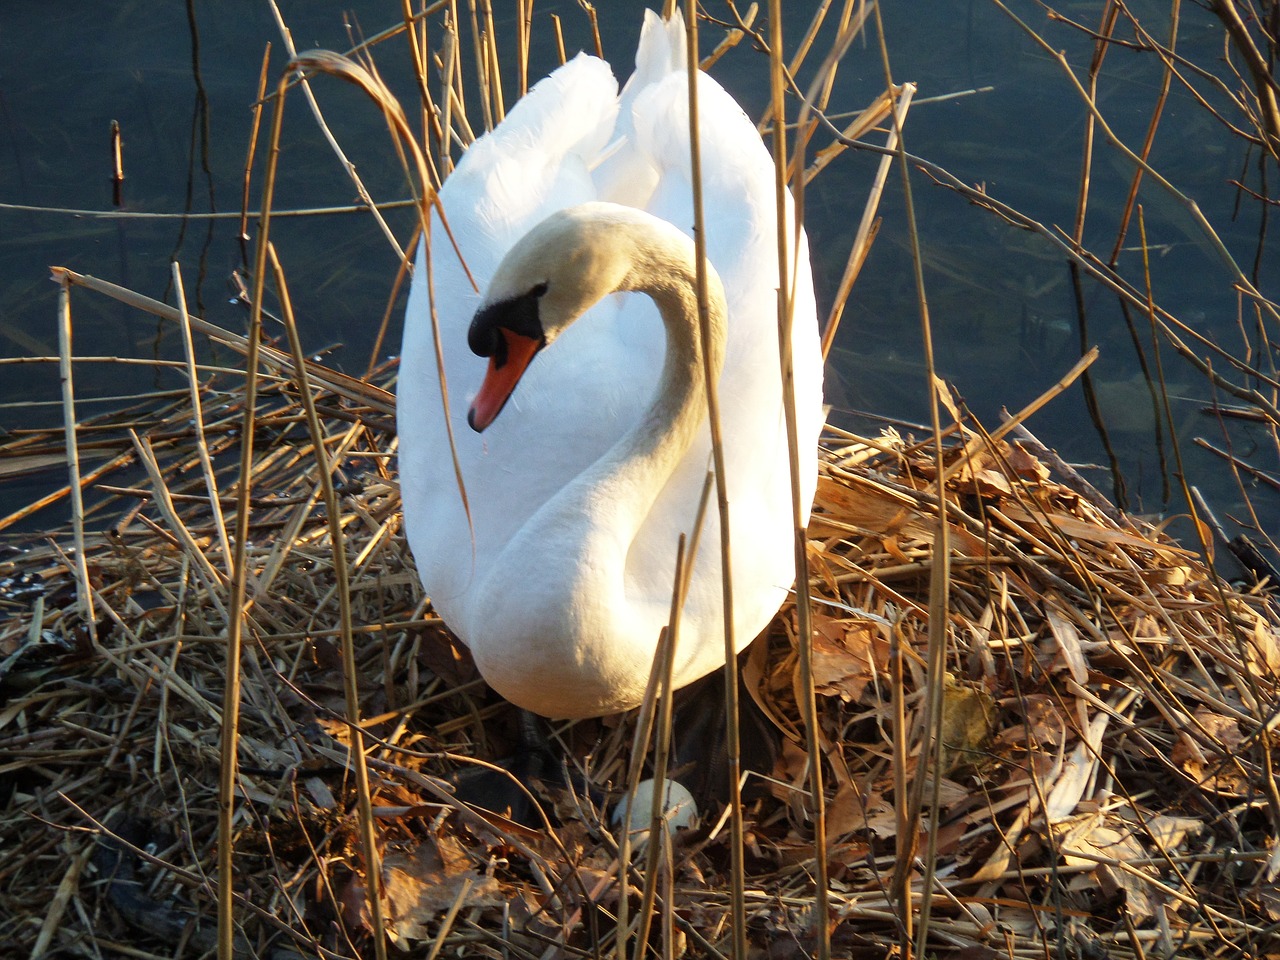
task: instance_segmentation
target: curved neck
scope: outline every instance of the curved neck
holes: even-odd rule
[[[547,606],[545,621],[553,627],[568,618],[603,623],[626,617],[626,569],[629,553],[668,482],[681,464],[707,415],[702,339],[699,329],[693,242],[673,226],[638,211],[612,209],[578,224],[580,242],[614,267],[600,285],[585,283],[572,314],[579,315],[600,298],[616,291],[643,292],[655,302],[666,329],[666,348],[662,369],[648,406],[633,427],[540,507],[503,550],[503,556],[520,565],[519,575],[528,596],[538,596]],[[706,349],[713,377],[720,377],[727,336],[725,297],[719,277],[707,268],[709,335]],[[497,590],[515,574],[498,561],[489,575]],[[527,627],[535,621],[527,604],[510,613]],[[489,605],[494,597],[483,592],[475,602]],[[528,556],[538,556],[539,562],[530,569]],[[573,607],[571,614],[555,607]],[[692,506],[687,524],[694,521]]]
[[[590,249],[616,267],[599,285],[583,284],[580,313],[613,290],[643,292],[655,302],[666,329],[665,357],[652,397],[637,423],[539,508],[505,546],[471,601],[469,615],[486,626],[494,650],[505,650],[515,637],[537,649],[536,659],[584,674],[596,669],[609,677],[593,695],[600,714],[622,706],[609,699],[648,667],[653,641],[669,610],[669,573],[647,569],[641,579],[629,579],[629,557],[655,518],[654,509],[671,481],[676,479],[707,415],[703,343],[699,330],[693,243],[674,227],[638,212],[598,219],[599,232],[588,237]],[[725,299],[720,279],[708,268],[709,336],[705,347],[712,376],[721,376],[727,335]],[[693,525],[695,496],[686,517],[662,518],[659,537]],[[504,663],[504,653],[495,653],[489,664]],[[668,557],[674,566],[676,543],[672,540]],[[528,680],[513,674],[508,678],[513,685]]]
[[[652,401],[638,423],[581,476],[606,495],[614,511],[614,532],[630,542],[671,475],[688,450],[707,413],[702,337],[700,332],[693,242],[672,227],[669,231],[631,230],[632,266],[617,289],[645,293],[655,302],[666,330],[666,352]],[[720,280],[708,264],[707,277],[707,306],[710,332],[708,350],[712,375],[718,379],[723,363],[727,335],[725,298]]]

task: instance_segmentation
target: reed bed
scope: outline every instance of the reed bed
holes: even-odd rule
[[[65,428],[12,431],[0,446],[5,477],[70,466],[68,485],[0,522],[0,850],[0,956],[362,958],[394,946],[417,957],[667,956],[1268,957],[1280,941],[1280,804],[1273,725],[1280,699],[1280,619],[1265,579],[1231,583],[1156,526],[1117,511],[1024,429],[1037,403],[989,431],[936,379],[934,429],[857,435],[830,427],[819,452],[819,497],[806,535],[809,607],[786,606],[740,664],[746,690],[782,738],[774,769],[749,773],[733,818],[708,809],[699,825],[628,860],[608,814],[634,780],[635,715],[557,725],[554,732],[580,776],[545,790],[546,820],[534,828],[459,803],[445,776],[506,755],[516,738],[514,711],[489,691],[423,596],[399,524],[392,364],[356,379],[303,356],[299,344],[263,345],[97,279],[61,270]],[[71,322],[76,298],[108,296],[183,326],[185,387],[87,418],[77,411]],[[469,139],[457,8],[431,69],[416,38],[430,148],[414,161],[429,191]],[[850,2],[807,95],[794,84],[817,26],[785,69],[774,50],[775,97],[803,97],[794,143],[818,137],[830,77],[869,13]],[[911,90],[891,86],[885,96],[816,147],[813,165],[780,152],[797,190],[867,130],[893,117],[882,151],[896,151]],[[472,4],[481,125],[504,113],[497,54]],[[826,343],[872,240],[884,166],[850,254]],[[730,4],[723,45],[765,36]],[[51,504],[68,510],[71,522],[14,534]],[[377,90],[377,69],[311,56],[335,67]],[[236,680],[228,680],[227,638],[241,640]],[[233,936],[218,943],[216,913],[234,919]],[[221,808],[219,782],[230,775],[233,804]],[[1088,355],[1052,394],[1089,367]],[[434,101],[425,78],[444,78]],[[516,47],[529,50],[525,16]]]
[[[815,628],[813,673],[827,786],[829,933],[836,952],[879,955],[897,947],[903,915],[932,900],[926,947],[939,954],[1038,956],[1061,945],[1092,955],[1262,956],[1277,934],[1273,719],[1280,668],[1280,622],[1266,595],[1223,584],[1202,561],[1151,527],[1110,513],[1056,478],[1021,444],[992,439],[967,422],[947,450],[946,511],[953,549],[939,766],[921,760],[930,573],[938,508],[932,455],[908,437],[829,435],[809,541]],[[147,409],[97,416],[79,424],[96,457],[121,466],[93,481],[87,514],[119,516],[84,541],[95,629],[81,616],[67,538],[57,534],[0,560],[3,808],[0,942],[7,955],[160,956],[186,938],[193,956],[210,946],[226,613],[226,561],[201,462],[209,462],[224,505],[233,503],[243,379],[219,373],[197,383],[206,420],[201,440],[187,403],[159,397]],[[594,955],[614,945],[619,881],[608,814],[588,795],[556,792],[551,825],[537,830],[456,808],[439,778],[470,757],[498,758],[512,741],[512,711],[485,689],[462,650],[425,606],[400,529],[396,482],[387,465],[396,441],[385,412],[360,398],[324,388],[315,394],[336,471],[358,656],[360,703],[383,868],[388,929],[396,943],[472,956]],[[244,657],[236,815],[235,891],[241,955],[355,957],[367,932],[350,745],[340,674],[333,547],[303,413],[288,370],[268,365],[261,383],[248,553],[253,573]],[[753,953],[793,956],[812,946],[812,828],[796,682],[795,610],[784,609],[743,665],[749,690],[783,732],[783,754],[771,776],[752,775],[745,820],[747,939]],[[727,836],[713,821],[677,838],[655,908],[670,919],[670,954],[715,955],[725,940]],[[625,777],[633,717],[569,724],[556,731],[602,798],[616,799]],[[5,445],[5,459],[40,458],[61,448],[61,433],[37,431]],[[900,762],[910,785],[917,769],[937,769],[914,822],[894,771]],[[889,896],[899,873],[910,904]],[[932,888],[921,886],[924,858],[932,859]]]

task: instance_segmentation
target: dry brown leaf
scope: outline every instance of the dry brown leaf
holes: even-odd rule
[[[1250,665],[1256,675],[1263,677],[1272,677],[1280,675],[1280,641],[1273,630],[1259,617],[1255,617],[1254,628],[1251,632],[1246,648]]]
[[[908,496],[875,483],[863,480],[851,485],[820,475],[815,510],[812,516],[811,529],[816,525],[821,527],[822,511],[829,512],[839,517],[841,523],[852,524],[879,533],[889,533],[905,527],[912,536],[928,532],[928,521],[920,515],[916,502]]]
[[[963,763],[972,762],[976,754],[989,738],[994,714],[994,704],[989,694],[979,686],[961,682],[949,675],[944,678],[942,722],[939,733],[942,749],[942,769],[948,771]]]
[[[819,477],[818,493],[808,532],[812,538],[846,534],[847,526],[822,523],[824,512],[838,517],[842,524],[851,524],[886,538],[891,537],[932,544],[936,528],[936,520],[922,512],[920,504],[904,493],[886,488],[865,477],[850,477],[848,485],[828,477]],[[961,556],[980,558],[988,556],[990,551],[985,540],[959,524],[948,524],[953,548]],[[899,562],[909,562],[903,555]]]
[[[950,415],[953,422],[963,428],[964,418],[960,410],[958,402],[949,384],[940,377],[933,376],[933,385],[939,401],[946,409]]]
[[[986,498],[1004,498],[1012,495],[1013,490],[1006,473],[1004,455],[1007,448],[1005,443],[999,442],[996,453],[986,446],[976,449],[968,449],[962,460],[957,462],[949,479],[956,487]]]
[[[866,820],[866,826],[872,834],[881,839],[889,839],[897,836],[897,815],[891,804],[882,802],[874,808],[870,808]]]
[[[1216,752],[1228,756],[1237,752],[1244,739],[1237,721],[1233,718],[1219,714],[1202,705],[1195,710],[1195,720],[1213,740],[1218,748]]]
[[[882,538],[882,544],[886,552],[900,564],[908,564],[912,563],[911,558],[906,555],[899,543],[899,539],[897,535],[890,535]]]
[[[832,563],[821,541],[810,539],[805,542],[811,578],[822,579],[825,588],[833,595],[839,595],[839,589]],[[846,566],[842,561],[841,566]]]
[[[1201,819],[1158,814],[1142,821],[1142,826],[1162,852],[1172,852],[1178,849],[1189,834],[1198,834],[1206,827]]]
[[[996,737],[996,745],[1043,750],[1063,743],[1068,728],[1058,703],[1054,698],[1043,694],[1030,694],[1016,701],[1007,702],[1003,705],[1017,716],[1017,723],[1000,731]]]
[[[1077,683],[1084,684],[1088,681],[1088,669],[1078,629],[1061,611],[1061,603],[1055,594],[1046,594],[1046,601],[1044,609],[1045,616],[1059,653],[1071,676]]]
[[[966,463],[951,480],[956,486],[978,496],[989,499],[1007,497],[1012,494],[1012,488],[1003,471],[997,468]]]
[[[1271,920],[1280,922],[1280,886],[1273,881],[1260,886],[1257,892],[1259,902],[1263,909]]]
[[[1095,814],[1083,818],[1069,827],[1059,842],[1064,862],[1068,865],[1092,866],[1093,870],[1076,878],[1070,886],[1075,889],[1087,889],[1096,882],[1109,897],[1124,891],[1127,910],[1136,923],[1153,916],[1157,906],[1165,900],[1153,883],[1143,878],[1149,873],[1152,881],[1157,879],[1150,867],[1123,866],[1146,857],[1146,852],[1134,837],[1129,825],[1103,814]]]
[[[834,796],[826,807],[826,824],[828,838],[834,841],[845,835],[866,828],[868,813],[867,804],[860,790],[853,783],[844,783],[838,787]]]
[[[956,854],[960,845],[973,823],[971,819],[966,816],[940,826],[937,831],[937,836],[934,848],[937,855],[949,857]]]
[[[1194,713],[1194,725],[1178,732],[1178,737],[1170,753],[1170,759],[1202,788],[1229,795],[1240,794],[1249,789],[1247,780],[1233,758],[1244,739],[1237,721],[1233,718],[1219,714],[1202,705]],[[1211,742],[1207,744],[1202,742],[1206,735]]]
[[[812,673],[816,692],[830,696],[839,696],[844,702],[856,702],[875,675],[887,667],[890,645],[881,635],[878,626],[863,619],[842,619],[815,617],[815,631],[813,641]]]
[[[1005,452],[1005,458],[1006,462],[1016,475],[1034,483],[1038,483],[1048,479],[1051,471],[1037,458],[1030,453],[1020,444],[1014,443],[1006,445]]]
[[[1165,631],[1154,617],[1148,614],[1141,614],[1134,620],[1130,629],[1130,634],[1135,640],[1142,639],[1166,639]]]
[[[471,867],[471,861],[457,839],[447,834],[433,837],[412,850],[390,853],[383,859],[384,899],[386,907],[388,936],[399,942],[421,941],[430,937],[430,926],[461,899],[464,907],[499,906],[506,900],[496,879],[480,874]]]
[[[1177,565],[1166,567],[1158,567],[1142,570],[1139,574],[1146,583],[1151,586],[1177,587],[1186,585],[1191,579],[1193,575],[1192,568],[1186,565]]]
[[[1098,765],[1102,738],[1110,719],[1107,714],[1100,713],[1093,718],[1086,733],[1086,739],[1076,744],[1057,779],[1049,790],[1045,805],[1045,814],[1051,824],[1074,813]]]
[[[1145,551],[1181,558],[1194,557],[1194,553],[1164,540],[1159,541],[1146,538],[1134,533],[1089,522],[1061,512],[1046,514],[1030,512],[1019,503],[1009,501],[1001,505],[1001,513],[1016,523],[1027,525],[1032,529],[1043,529],[1045,523],[1051,524],[1056,531],[1069,539],[1105,544],[1122,545]]]
[[[778,664],[770,664],[768,636],[763,635],[748,646],[747,655],[742,664],[742,676],[743,684],[754,702],[764,715],[786,738],[797,742],[803,738],[803,734],[785,713],[778,708],[774,690],[770,680],[771,676],[776,677]],[[822,616],[815,610],[815,618]]]
[[[432,625],[426,629],[418,651],[420,663],[451,686],[459,687],[475,680],[478,674],[468,650],[458,642],[440,625]]]

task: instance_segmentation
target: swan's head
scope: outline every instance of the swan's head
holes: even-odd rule
[[[468,423],[479,433],[496,419],[537,353],[606,295],[625,286],[632,264],[628,224],[633,214],[646,215],[610,204],[593,203],[558,211],[540,223],[516,243],[499,264],[468,332],[468,344],[476,355],[490,359],[485,379],[468,412]]]

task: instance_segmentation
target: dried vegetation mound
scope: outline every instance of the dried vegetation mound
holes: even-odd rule
[[[946,526],[951,554],[943,648],[931,652],[929,608],[939,525],[935,456],[900,436],[830,438],[809,538],[815,632],[812,675],[820,722],[831,936],[838,949],[882,952],[898,943],[904,912],[919,924],[928,879],[930,951],[1012,956],[1066,939],[1097,955],[1264,955],[1280,916],[1273,733],[1280,659],[1276,611],[1265,595],[1225,585],[1190,551],[1061,484],[1024,448],[966,430],[945,456]],[[64,957],[170,950],[177,937],[210,946],[228,593],[227,523],[235,502],[243,392],[211,379],[202,386],[203,438],[182,399],[81,422],[87,458],[110,466],[89,489],[85,557],[93,615],[84,617],[69,534],[25,539],[0,561],[0,754],[4,806],[0,816],[0,944],[5,955],[28,956],[37,944]],[[400,530],[391,427],[372,387],[361,397],[326,391],[316,396],[338,487],[358,660],[361,723],[367,740],[390,935],[404,947],[436,941],[474,956],[602,949],[614,941],[619,905],[616,843],[597,804],[623,786],[633,718],[578,723],[557,731],[600,793],[553,791],[551,825],[537,830],[457,808],[437,780],[467,756],[498,757],[511,742],[511,711],[488,692],[422,599]],[[354,957],[369,933],[337,632],[339,588],[313,448],[295,388],[279,368],[262,377],[251,479],[248,607],[241,704],[235,873],[242,950]],[[811,943],[814,806],[808,790],[793,609],[786,609],[743,665],[751,692],[782,732],[784,750],[745,808],[748,942],[778,956]],[[712,818],[678,837],[656,895],[670,951],[725,952],[730,835]],[[62,439],[36,430],[5,445],[6,463],[39,466]]]

